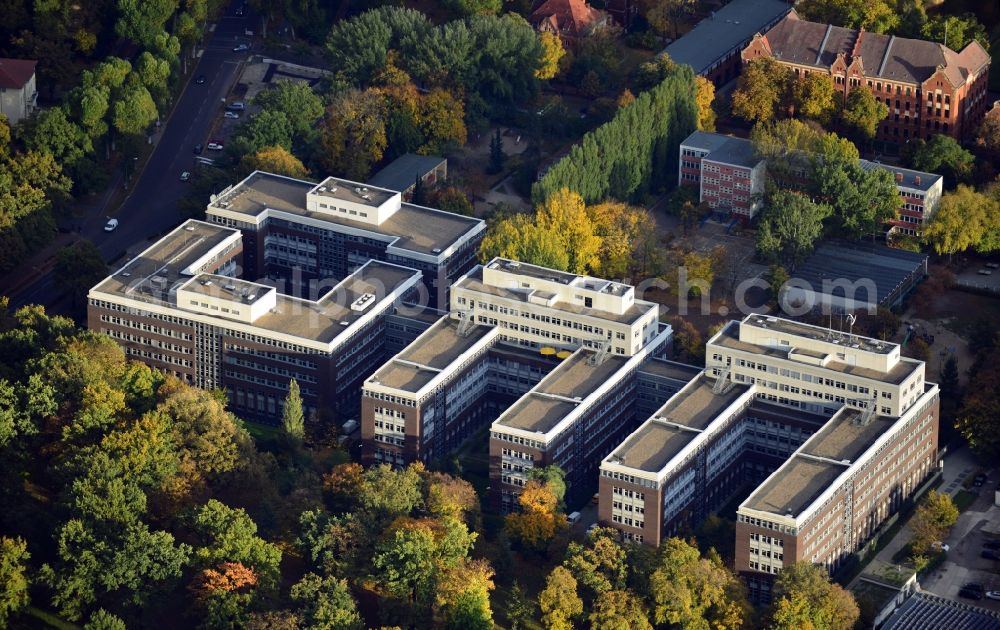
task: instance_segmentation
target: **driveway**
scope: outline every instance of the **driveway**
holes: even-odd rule
[[[962,585],[968,582],[982,583],[987,590],[1000,590],[1000,576],[997,572],[1000,567],[1000,562],[980,557],[985,541],[1000,538],[1000,508],[993,504],[993,488],[996,484],[995,479],[983,487],[975,503],[961,515],[946,541],[950,546],[947,559],[939,568],[921,581],[922,590],[956,601],[972,604],[1000,612],[1000,601],[986,599],[975,601],[959,598],[958,593]]]

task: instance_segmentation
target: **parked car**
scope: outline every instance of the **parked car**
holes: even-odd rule
[[[1000,554],[996,551],[990,550],[985,548],[981,553],[981,557],[985,559],[996,560],[1000,560]]]
[[[982,584],[976,583],[966,583],[961,588],[959,592],[960,597],[977,600],[981,600],[985,594],[985,590]]]
[[[566,516],[569,523],[573,524],[577,523],[580,519],[581,515],[579,511],[575,511]]]
[[[233,102],[226,105],[226,109],[232,111],[241,111],[245,110],[245,103],[236,101],[238,102]]]
[[[227,111],[224,113],[224,117],[228,119],[239,119],[240,117],[239,113],[237,113],[233,111]]]
[[[973,482],[976,487],[981,487],[987,479],[986,475],[983,473],[978,473],[974,478]]]
[[[984,268],[977,271],[978,274],[981,275],[987,276],[992,275],[992,271]]]
[[[205,75],[198,75],[195,80],[196,85],[197,84],[202,84],[206,83],[206,79]]]
[[[221,142],[213,141],[208,143],[207,147],[209,150],[220,151],[224,149],[224,146]]]
[[[193,150],[194,154],[199,155],[202,153],[203,149],[203,145],[200,143],[194,146]]]
[[[1000,269],[1000,263],[990,262],[985,264],[986,267],[992,269]]]
[[[118,227],[119,223],[118,219],[113,218],[108,220],[108,221],[104,227],[104,232],[112,232]]]
[[[233,52],[240,52],[249,50],[249,45],[245,43],[240,43],[242,44],[239,44],[233,48]]]
[[[598,504],[599,502],[599,493],[595,493],[592,497],[591,501],[592,501],[593,504]]]
[[[1000,550],[1000,539],[992,539],[984,542],[983,546],[988,549],[996,550]]]
[[[180,181],[184,182],[188,182],[189,181],[191,177],[191,173],[187,171],[183,171],[180,176]]]
[[[600,527],[600,523],[596,522],[587,527],[587,532],[588,534],[592,532]]]

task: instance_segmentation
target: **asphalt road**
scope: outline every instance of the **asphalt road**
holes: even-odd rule
[[[103,229],[108,217],[98,215],[85,217],[79,236],[95,243],[107,261],[111,262],[135,244],[146,242],[180,223],[178,200],[186,193],[188,184],[179,180],[181,172],[193,170],[194,161],[193,146],[205,143],[213,120],[222,111],[222,101],[236,79],[240,62],[248,58],[250,52],[233,52],[233,46],[249,41],[244,32],[251,27],[252,16],[235,16],[235,8],[243,4],[242,0],[235,0],[227,9],[225,15],[218,20],[214,32],[207,35],[202,55],[192,73],[192,79],[182,93],[170,119],[165,122],[158,142],[138,180],[129,185],[128,197],[118,210],[109,215],[119,219],[119,227],[109,234]],[[54,286],[51,270],[44,272],[11,298],[13,305],[40,304],[51,307],[61,302],[62,297]],[[197,84],[193,78],[205,75],[205,84]]]

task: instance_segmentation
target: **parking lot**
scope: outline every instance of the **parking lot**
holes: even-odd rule
[[[985,543],[992,540],[1000,540],[1000,507],[994,506],[994,491],[997,487],[996,472],[991,479],[979,489],[979,496],[971,506],[962,514],[945,542],[950,546],[947,558],[940,568],[922,580],[921,585],[924,590],[946,598],[1000,612],[1000,601],[984,598],[978,601],[959,597],[958,593],[964,584],[971,582],[982,584],[986,591],[1000,591],[1000,561],[982,557]]]

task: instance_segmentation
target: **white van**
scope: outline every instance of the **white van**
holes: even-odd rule
[[[580,512],[574,511],[567,516],[568,523],[575,524],[580,520],[581,516]]]

